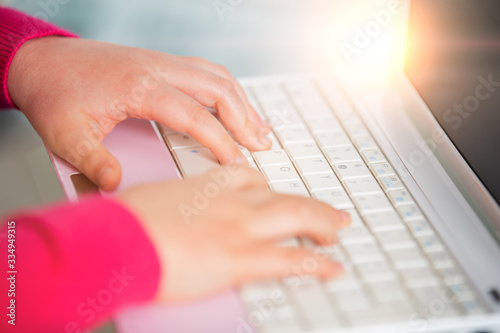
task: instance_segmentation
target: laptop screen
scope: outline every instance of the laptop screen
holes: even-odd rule
[[[500,203],[500,1],[496,0],[412,0],[406,67],[406,73],[434,115],[463,157],[498,203]]]

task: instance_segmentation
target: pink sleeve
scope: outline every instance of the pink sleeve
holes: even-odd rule
[[[53,35],[71,37],[77,36],[44,21],[32,17],[10,8],[0,7],[0,109],[5,108],[13,108],[15,105],[10,98],[7,87],[7,81],[8,71],[13,58],[19,48],[27,41],[31,39]]]
[[[0,332],[82,332],[103,322],[124,306],[149,301],[154,297],[159,283],[160,267],[155,249],[136,218],[117,202],[109,199],[90,198],[78,204],[62,204],[36,211],[26,212],[8,220],[0,225],[0,297],[1,303]]]

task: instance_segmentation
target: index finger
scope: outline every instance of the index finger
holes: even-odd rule
[[[142,109],[134,115],[143,118],[157,121],[177,131],[188,133],[198,142],[209,149],[222,164],[248,164],[248,161],[231,137],[217,119],[200,104],[190,97],[178,90],[168,85],[164,85],[154,90],[149,92],[142,105]]]
[[[332,243],[332,240],[336,239],[336,234],[338,230],[349,225],[350,221],[350,217],[348,213],[336,209],[322,202],[313,199],[290,195],[275,194],[273,198],[261,204],[262,209],[260,211],[259,218],[255,219],[250,226],[252,233],[262,240],[276,242],[285,239],[301,236],[309,237],[319,243]]]

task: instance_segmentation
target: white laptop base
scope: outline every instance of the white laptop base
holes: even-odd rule
[[[251,152],[241,147],[251,166],[263,173],[272,191],[312,197],[349,212],[352,218],[352,225],[339,233],[339,244],[331,247],[319,247],[306,239],[295,239],[284,242],[279,246],[304,246],[312,248],[315,254],[296,269],[312,274],[318,261],[328,257],[342,263],[346,272],[345,276],[329,281],[320,281],[310,276],[298,277],[284,272],[283,280],[256,283],[241,288],[240,295],[248,314],[240,332],[309,332],[353,330],[375,331],[374,325],[380,325],[381,332],[462,329],[469,332],[469,327],[500,331],[499,304],[488,294],[500,290],[500,251],[473,213],[476,221],[470,221],[462,214],[462,220],[442,222],[448,215],[446,210],[440,211],[440,202],[429,203],[429,193],[422,192],[414,178],[418,170],[422,181],[433,176],[424,163],[410,173],[400,158],[405,152],[397,152],[392,141],[386,139],[392,135],[383,131],[392,128],[385,118],[392,113],[388,110],[383,116],[377,108],[398,105],[393,103],[366,106],[360,97],[355,106],[331,77],[297,75],[275,78],[261,78],[242,81],[253,105],[273,127],[271,151]],[[187,177],[207,171],[218,164],[214,156],[187,134],[177,133],[160,125],[159,128],[183,176]],[[445,186],[448,177],[441,177],[433,192],[442,194],[456,190],[449,198],[443,198],[442,206],[449,209],[458,204],[456,212],[465,211],[470,215],[472,211],[455,187]],[[397,125],[401,133],[399,145],[410,142],[410,133],[417,133],[402,108]],[[465,244],[456,244],[462,235],[447,233],[450,224],[461,229],[464,222],[472,227]],[[481,258],[473,265],[470,261],[470,252]],[[436,163],[434,156],[427,156],[427,163]]]

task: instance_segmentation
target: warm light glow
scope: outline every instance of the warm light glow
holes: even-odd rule
[[[340,4],[329,20],[328,34],[327,38],[329,47],[326,51],[329,57],[330,65],[336,72],[340,76],[356,82],[367,83],[378,83],[386,81],[395,75],[403,73],[404,58],[406,45],[408,8],[409,2],[404,0],[372,0],[351,2]]]

